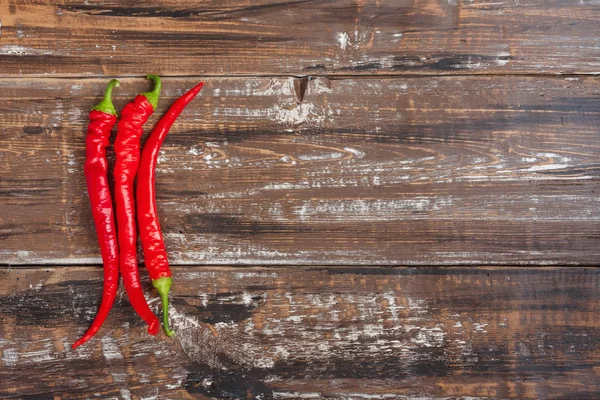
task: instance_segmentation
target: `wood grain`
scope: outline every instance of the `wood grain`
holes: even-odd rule
[[[533,0],[506,1],[422,0],[338,1],[312,0],[252,0],[223,1],[163,0],[150,2],[69,0],[31,1],[1,0],[0,5],[0,76],[85,76],[158,74],[165,75],[248,75],[375,74],[600,74],[600,9],[595,1]]]
[[[600,137],[600,93],[597,78],[444,77],[440,78],[307,80],[291,78],[208,79],[201,95],[187,108],[163,146],[157,177],[158,204],[166,242],[173,264],[393,264],[397,265],[516,264],[597,264],[600,253],[599,175]],[[100,264],[83,174],[86,111],[96,102],[106,81],[91,79],[75,83],[70,80],[5,80],[0,83],[0,120],[0,262],[6,264]],[[161,115],[169,103],[196,80],[167,78],[157,115]],[[125,79],[115,95],[118,108],[147,86],[143,80]]]
[[[469,399],[594,399],[600,392],[600,268],[600,186],[600,76],[600,26],[598,1],[348,0],[155,0],[148,2],[101,0],[0,0],[0,331],[0,398],[63,399],[113,398],[124,399]],[[120,76],[123,85],[115,92],[117,109],[150,86],[138,77],[151,72],[165,76],[163,97],[148,129],[173,100],[204,77],[208,85],[177,121],[160,154],[157,184],[159,212],[175,276],[170,317],[178,335],[150,337],[121,289],[114,309],[97,337],[74,352],[69,347],[88,327],[100,302],[102,270],[82,172],[87,111],[97,102],[109,77]],[[143,284],[153,309],[159,312],[159,300],[143,272]]]
[[[284,268],[230,268],[224,267],[176,268],[171,318],[177,332],[173,339],[150,337],[121,292],[114,309],[96,338],[76,351],[71,351],[69,345],[86,329],[95,312],[100,295],[102,273],[100,268],[65,268],[1,269],[0,358],[0,398],[32,396],[59,399],[88,398],[98,394],[103,398],[231,398],[432,399],[468,397],[474,399],[593,399],[600,390],[600,319],[600,268],[354,268],[342,267]]]

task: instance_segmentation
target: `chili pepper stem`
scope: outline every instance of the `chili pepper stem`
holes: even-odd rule
[[[153,109],[156,109],[158,102],[159,95],[161,91],[162,87],[162,83],[160,77],[157,75],[146,75],[146,79],[153,81],[155,85],[152,91],[143,93],[141,94],[146,97],[149,103],[152,105]]]
[[[163,328],[166,335],[170,337],[176,333],[169,328],[168,310],[169,304],[168,296],[172,283],[172,277],[162,277],[151,281],[153,285],[156,288],[161,298],[163,309]]]
[[[91,109],[102,112],[108,114],[117,116],[117,112],[113,104],[112,99],[112,92],[114,87],[119,87],[119,81],[116,79],[112,79],[107,86],[105,92],[103,100],[98,104]]]

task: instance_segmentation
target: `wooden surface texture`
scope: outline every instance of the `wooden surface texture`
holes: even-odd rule
[[[171,340],[164,336],[150,337],[122,292],[99,337],[74,352],[69,347],[93,317],[101,285],[101,269],[72,267],[14,268],[1,272],[0,296],[3,306],[0,381],[0,397],[9,398],[16,394],[38,398],[152,398],[185,399],[192,398],[247,399],[448,399],[593,399],[600,390],[599,334],[600,330],[600,270],[593,268],[448,268],[316,267],[304,269],[279,266],[266,268],[189,267],[174,269],[177,280],[173,294],[172,320],[177,333]]]
[[[195,1],[190,0],[128,1],[31,1],[1,0],[0,9],[2,36],[0,40],[0,76],[45,75],[66,76],[139,75],[143,69],[165,75],[360,74],[448,74],[497,73],[501,74],[544,73],[551,74],[600,73],[600,8],[595,0],[570,1],[562,0],[477,1],[463,0],[389,0],[367,1],[298,0],[288,1],[259,0]]]
[[[158,203],[171,260],[176,264],[437,264],[595,264],[600,254],[599,176],[600,172],[600,108],[598,78],[447,77],[431,78],[308,80],[303,95],[299,95],[300,78],[209,78],[201,96],[191,104],[173,128],[162,149],[157,179]],[[6,213],[0,224],[3,245],[0,258],[6,264],[74,263],[100,263],[83,173],[86,110],[93,105],[106,80],[43,80],[24,86],[21,80],[8,80],[0,84],[0,97],[11,100],[0,105],[5,151],[0,161],[0,200]],[[158,116],[182,90],[194,85],[194,79],[167,79]],[[142,80],[124,80],[115,97],[119,107],[147,86]]]
[[[600,3],[596,0],[538,0],[216,1],[0,0],[0,280],[0,398],[33,399],[392,399],[417,400],[552,399],[600,399],[600,276]],[[113,311],[96,337],[74,352],[69,345],[88,328],[101,299],[102,267],[82,170],[88,109],[98,102],[110,77],[122,80],[114,95],[117,110],[150,85],[142,78],[150,72],[164,76],[164,91],[147,131],[178,95],[201,80],[207,85],[174,125],[159,156],[157,184],[159,214],[174,275],[171,316],[177,335],[150,337],[121,289]],[[143,285],[152,308],[158,312],[158,299],[142,269]]]

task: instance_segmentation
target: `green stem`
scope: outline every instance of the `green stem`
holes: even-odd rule
[[[147,75],[146,78],[153,81],[155,85],[152,91],[143,93],[141,95],[145,96],[150,104],[152,105],[153,109],[156,109],[158,103],[158,99],[162,88],[162,83],[160,77],[157,75]]]
[[[163,328],[166,335],[170,337],[176,333],[169,328],[168,309],[169,303],[168,296],[172,282],[172,277],[162,277],[152,281],[153,286],[156,288],[161,298],[163,309]]]
[[[106,88],[103,100],[98,104],[91,109],[94,110],[113,115],[117,116],[117,112],[113,104],[112,99],[112,92],[114,87],[119,87],[119,81],[116,79],[112,79]]]

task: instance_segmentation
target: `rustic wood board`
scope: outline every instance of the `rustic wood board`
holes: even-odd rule
[[[597,1],[349,0],[208,1],[0,0],[0,280],[0,398],[67,399],[93,398],[144,399],[474,399],[593,399],[600,393],[600,268],[600,186],[600,76],[600,36],[600,9]],[[123,85],[115,92],[118,109],[149,85],[139,78],[149,72],[165,76],[164,95],[149,128],[176,97],[203,78],[208,84],[175,125],[161,152],[157,181],[159,212],[175,277],[171,311],[176,337],[149,337],[122,290],[108,320],[96,338],[74,352],[69,345],[88,328],[100,301],[102,270],[82,172],[87,110],[97,102],[109,77],[120,76]],[[160,307],[144,272],[143,282],[155,311]]]
[[[380,267],[244,268],[214,267],[175,269],[172,321],[178,333],[171,339],[149,336],[122,293],[106,323],[95,339],[74,352],[69,345],[86,329],[95,312],[100,295],[102,272],[100,268],[14,268],[1,270],[0,357],[0,398],[31,396],[59,399],[99,397],[106,398],[230,398],[435,399],[468,397],[472,399],[592,399],[600,392],[600,318],[600,268],[384,268]]]
[[[149,73],[168,75],[290,74],[295,75],[326,74],[547,74],[600,73],[600,9],[596,1],[532,0],[506,1],[427,0],[333,1],[318,0],[278,1],[221,1],[165,0],[148,2],[84,1],[29,1],[1,0],[0,5],[0,76],[38,75],[69,76],[134,75]]]
[[[600,89],[596,78],[461,77],[377,79],[213,78],[177,122],[163,147],[157,177],[158,204],[166,242],[173,264],[346,264],[444,265],[463,264],[597,264],[600,253],[600,133]],[[107,80],[5,80],[0,83],[0,119],[0,262],[6,264],[100,264],[100,260],[82,172],[87,111],[97,100]],[[165,92],[158,111],[158,116],[182,89],[193,86],[195,79],[165,79]],[[116,93],[118,107],[148,87],[144,80],[125,79]]]

